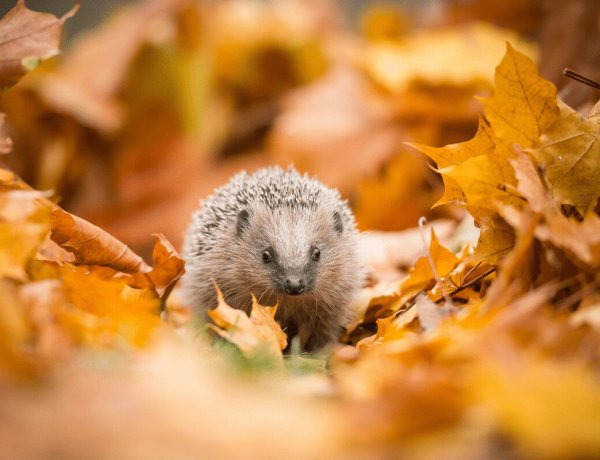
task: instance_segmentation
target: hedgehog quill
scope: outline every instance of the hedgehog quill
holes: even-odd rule
[[[340,198],[339,192],[306,175],[301,175],[292,166],[286,170],[277,167],[262,169],[249,176],[245,171],[238,174],[203,201],[192,217],[192,222],[185,237],[183,254],[187,264],[187,272],[183,280],[183,293],[188,303],[202,316],[218,304],[213,280],[217,283],[229,305],[249,312],[251,308],[251,293],[264,305],[279,304],[276,318],[290,339],[298,335],[303,350],[315,351],[336,339],[351,316],[350,303],[363,282],[357,254],[357,231],[354,217],[347,203]]]

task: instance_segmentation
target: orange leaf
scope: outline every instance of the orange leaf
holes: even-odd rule
[[[427,256],[422,256],[416,262],[410,273],[409,277],[403,284],[401,289],[404,294],[411,292],[415,293],[427,287],[435,281],[434,275],[428,260]],[[460,260],[455,254],[442,246],[439,242],[434,230],[431,228],[431,241],[429,249],[430,253],[439,276],[443,276],[449,273],[456,265]]]
[[[160,296],[162,297],[185,272],[185,263],[164,235],[159,233],[154,235],[157,237],[152,256],[154,263],[154,267],[147,275],[151,280]]]
[[[112,268],[104,267],[93,267],[65,265],[61,269],[63,284],[73,308],[65,308],[60,312],[59,320],[75,337],[81,343],[99,346],[109,346],[119,343],[117,339],[125,339],[126,343],[138,346],[146,344],[152,333],[161,323],[158,313],[159,303],[157,294],[151,289],[137,289],[128,285],[125,279],[120,279]]]

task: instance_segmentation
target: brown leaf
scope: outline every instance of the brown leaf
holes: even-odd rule
[[[154,234],[157,238],[154,248],[152,256],[154,263],[154,267],[147,275],[153,283],[155,288],[161,297],[170,290],[174,284],[185,272],[185,263],[171,244],[163,234]]]
[[[61,209],[55,209],[51,215],[51,237],[54,242],[75,255],[77,264],[83,264],[107,266],[128,273],[147,272],[152,271],[142,259],[124,244],[98,227]]]
[[[42,59],[46,59],[59,53],[59,45],[63,26],[66,20],[73,16],[79,8],[79,1],[75,3],[71,9],[60,18],[48,13],[35,12],[27,8],[24,0],[18,0],[16,5],[0,20],[0,87],[15,83],[31,66],[35,66]]]

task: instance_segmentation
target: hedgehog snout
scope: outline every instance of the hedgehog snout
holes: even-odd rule
[[[297,275],[288,275],[285,280],[284,285],[284,289],[287,294],[292,295],[298,295],[302,294],[305,290],[306,286],[305,282],[303,278]]]

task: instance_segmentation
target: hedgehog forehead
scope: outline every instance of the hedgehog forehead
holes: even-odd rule
[[[305,207],[280,207],[273,209],[263,204],[259,204],[254,208],[251,225],[256,233],[258,239],[268,246],[272,246],[278,252],[287,253],[292,257],[299,257],[307,253],[308,248],[320,241],[327,239],[328,233],[333,232],[331,224],[327,218],[327,213],[324,209],[317,207],[313,208]]]

